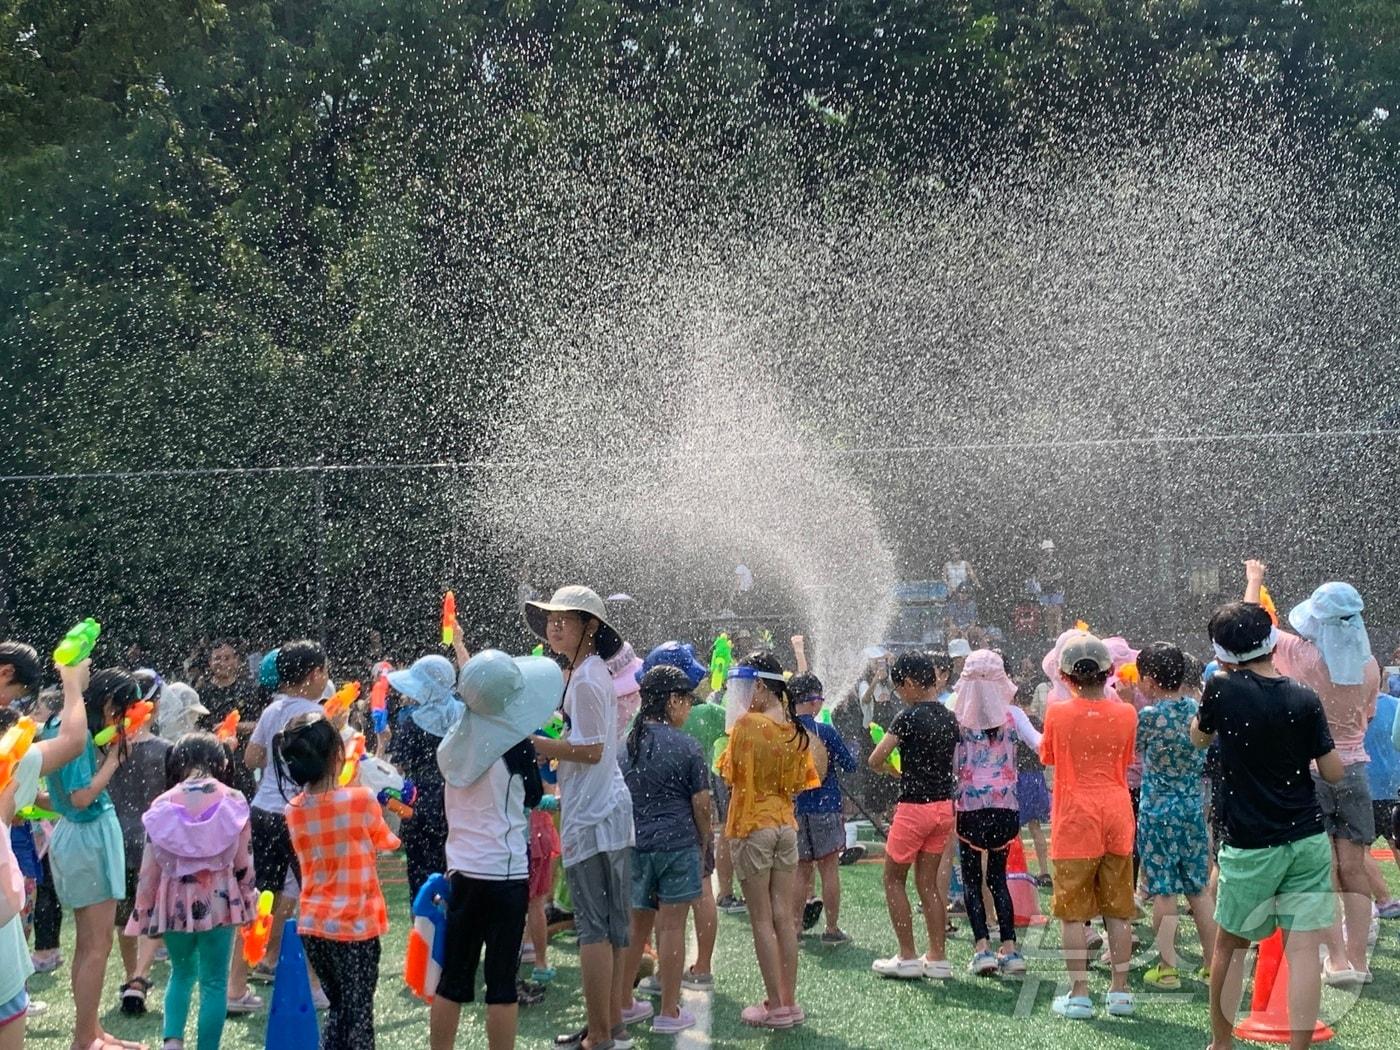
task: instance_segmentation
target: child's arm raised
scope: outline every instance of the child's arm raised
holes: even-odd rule
[[[120,749],[114,744],[106,753],[100,766],[88,784],[71,792],[70,799],[76,809],[87,809],[107,787],[121,761]]]
[[[63,703],[59,732],[54,738],[34,744],[42,754],[41,776],[65,765],[79,755],[85,747],[88,735],[87,717],[83,697],[90,675],[90,661],[84,660],[72,666],[57,665],[63,685]]]

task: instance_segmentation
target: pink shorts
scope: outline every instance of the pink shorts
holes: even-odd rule
[[[912,864],[920,853],[941,855],[950,841],[955,823],[953,801],[947,800],[925,803],[899,802],[896,807],[886,845],[886,854],[889,859],[900,865]]]
[[[537,809],[531,812],[529,852],[529,899],[550,895],[554,885],[554,862],[562,853],[561,841],[551,813]]]

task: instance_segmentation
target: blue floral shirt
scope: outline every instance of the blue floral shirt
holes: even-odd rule
[[[1143,760],[1142,808],[1149,809],[1157,802],[1170,802],[1185,796],[1200,797],[1200,780],[1204,773],[1205,751],[1194,746],[1188,729],[1199,708],[1197,702],[1188,697],[1165,698],[1141,711],[1138,719],[1137,746]]]

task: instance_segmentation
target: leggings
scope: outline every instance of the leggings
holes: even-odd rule
[[[41,860],[42,872],[36,891],[33,916],[34,932],[34,947],[36,951],[51,951],[59,948],[62,919],[62,910],[55,891],[47,853]]]
[[[302,939],[308,961],[320,980],[322,988],[329,1001],[329,1011],[321,1033],[320,1050],[375,1050],[374,1001],[379,974],[380,944],[379,938],[357,941],[336,941],[306,934]]]
[[[957,833],[961,842],[961,867],[967,916],[976,941],[988,939],[988,925],[983,896],[982,856],[986,856],[986,882],[992,896],[998,921],[1000,938],[1003,942],[1012,942],[1016,939],[1013,909],[1007,877],[1008,846],[1019,836],[1019,811],[1010,809],[992,808],[957,813]]]
[[[421,887],[432,874],[446,874],[445,844],[447,833],[445,817],[440,814],[441,801],[435,801],[419,808],[414,818],[405,822],[400,834],[406,858],[409,899],[410,905]]]
[[[164,1000],[163,1039],[184,1039],[193,990],[197,978],[200,992],[197,1026],[197,1050],[218,1050],[227,1011],[227,983],[235,930],[234,926],[221,926],[208,930],[190,933],[168,932],[163,937],[169,956],[170,972]]]

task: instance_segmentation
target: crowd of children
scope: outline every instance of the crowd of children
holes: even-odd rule
[[[526,623],[552,655],[469,654],[451,623],[456,662],[436,653],[384,673],[399,715],[368,730],[368,744],[415,787],[413,816],[393,821],[359,765],[367,741],[327,701],[336,695],[324,649],[313,641],[286,642],[263,664],[259,693],[236,685],[236,653],[211,681],[216,705],[153,673],[56,663],[62,694],[31,710],[46,672],[33,647],[0,642],[0,734],[37,714],[36,736],[0,786],[0,1050],[23,1046],[26,1017],[39,1011],[24,986],[37,964],[56,965],[56,913],[41,940],[42,883],[73,919],[74,1050],[134,1047],[101,1028],[102,993],[115,930],[121,940],[121,1010],[141,1014],[159,1002],[164,1050],[183,1048],[196,987],[195,1047],[215,1050],[227,1016],[263,1008],[248,981],[274,978],[284,919],[294,915],[327,1050],[373,1048],[381,940],[391,921],[378,878],[377,854],[404,849],[411,900],[432,893],[444,912],[442,967],[429,991],[428,1044],[435,1050],[455,1045],[463,1007],[484,990],[484,1031],[492,1050],[515,1046],[519,1005],[557,977],[547,958],[554,897],[566,897],[578,941],[585,1024],[555,1046],[627,1050],[632,1024],[675,1035],[697,1023],[682,991],[711,992],[718,909],[747,912],[764,999],[741,1009],[744,1024],[779,1030],[805,1024],[798,937],[825,917],[822,945],[842,947],[840,865],[852,812],[871,818],[885,836],[883,886],[896,952],[871,964],[882,978],[953,980],[947,949],[950,904],[967,915],[974,976],[1026,974],[1008,865],[1028,831],[1059,928],[1068,984],[1052,1011],[1070,1020],[1094,1017],[1090,960],[1106,940],[1109,1016],[1132,1015],[1133,921],[1149,908],[1156,959],[1142,977],[1146,986],[1178,990],[1191,977],[1210,986],[1212,1047],[1230,1046],[1249,946],[1283,929],[1295,1047],[1310,1042],[1322,984],[1365,985],[1371,917],[1400,915],[1368,848],[1396,834],[1400,728],[1365,629],[1360,596],[1348,584],[1324,584],[1279,626],[1263,591],[1264,564],[1249,561],[1244,600],[1218,608],[1207,627],[1215,658],[1209,670],[1173,643],[1132,647],[1078,628],[1061,634],[1042,664],[1050,679],[1042,703],[999,651],[870,653],[866,674],[844,702],[829,706],[796,638],[797,674],[766,649],[742,654],[706,700],[697,695],[711,674],[689,645],[667,641],[640,659],[622,639],[597,593],[577,585],[525,605]],[[277,900],[265,959],[251,968],[234,942],[265,891]],[[1176,942],[1181,898],[1194,921],[1201,963],[1187,975]],[[926,933],[920,952],[907,885],[911,869]],[[163,995],[149,977],[158,952],[170,962]],[[217,737],[206,730],[237,712],[255,717]],[[694,922],[697,957],[686,966],[686,924]],[[154,704],[159,734],[133,711]],[[956,864],[962,900],[951,901],[947,879]]]

